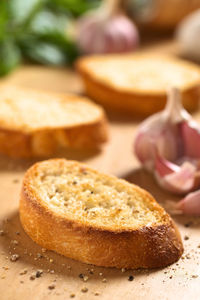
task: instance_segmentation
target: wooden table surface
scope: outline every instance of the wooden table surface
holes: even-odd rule
[[[4,235],[0,236],[0,300],[33,300],[69,299],[74,294],[76,299],[143,299],[147,300],[188,299],[193,300],[200,299],[200,218],[195,218],[180,216],[174,218],[182,234],[185,251],[183,256],[178,263],[163,269],[134,271],[128,270],[124,273],[120,270],[90,266],[66,258],[50,251],[43,253],[41,248],[32,241],[24,232],[20,224],[18,210],[19,193],[24,172],[34,161],[22,160],[13,160],[6,157],[0,156],[0,230],[4,230]],[[159,188],[152,177],[141,168],[133,154],[133,146],[134,134],[138,124],[134,119],[121,116],[109,115],[110,125],[110,140],[103,148],[101,152],[95,153],[66,153],[67,157],[83,161],[100,170],[126,179],[141,186],[151,192],[165,208],[168,200],[176,199]],[[81,83],[75,72],[64,69],[50,68],[39,66],[24,66],[2,81],[17,84],[23,86],[63,92],[69,91],[78,92],[82,91]],[[161,46],[154,46],[150,51],[173,53],[177,50],[172,43],[166,43]],[[31,274],[42,268],[43,272],[42,277],[30,280]],[[13,254],[19,254],[19,261],[11,262],[9,257]],[[79,277],[80,272],[90,278],[85,282]],[[200,121],[200,113],[196,113],[194,117]],[[85,294],[80,290],[86,286],[88,290]],[[130,275],[134,276],[134,281],[127,281]],[[54,284],[55,288],[51,290],[48,287]],[[106,278],[107,282],[103,282],[102,278]]]

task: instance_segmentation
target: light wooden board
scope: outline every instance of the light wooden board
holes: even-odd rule
[[[71,294],[75,294],[75,299],[138,299],[153,300],[157,299],[166,300],[180,299],[185,300],[189,299],[193,300],[200,299],[200,250],[198,246],[200,242],[200,218],[180,217],[174,217],[183,237],[187,235],[189,239],[183,241],[185,249],[184,259],[180,259],[178,263],[164,269],[144,271],[145,270],[133,271],[128,270],[124,273],[119,270],[89,266],[66,258],[49,251],[45,253],[25,234],[20,224],[18,210],[19,193],[24,172],[34,161],[13,160],[0,156],[0,229],[4,229],[5,235],[0,237],[0,300],[34,300],[69,299]],[[142,170],[133,154],[133,146],[134,136],[138,123],[132,119],[116,116],[110,116],[110,140],[99,153],[68,153],[67,157],[81,160],[102,171],[124,178],[145,188],[151,192],[162,205],[166,206],[166,200],[177,199],[159,189],[152,176]],[[13,83],[24,86],[62,92],[70,91],[81,92],[81,84],[77,76],[71,70],[49,68],[38,66],[24,66],[3,81]],[[153,47],[153,51],[166,52],[174,52],[174,45],[170,43],[159,47]],[[43,269],[44,273],[41,277],[30,281],[31,274],[39,269]],[[10,256],[15,253],[20,254],[20,259],[15,262],[10,262]],[[78,277],[80,273],[87,275],[89,279],[86,283]],[[48,286],[55,283],[55,289],[49,291]],[[89,288],[87,293],[80,292],[83,287]],[[24,275],[18,274],[26,268],[28,273]],[[134,281],[128,281],[129,274],[134,276]],[[200,121],[200,112],[194,116]],[[94,269],[93,274],[89,274],[88,269]],[[18,245],[13,244],[14,239],[18,241]],[[42,254],[43,258],[38,258],[38,253]],[[102,282],[103,278],[107,278],[107,282]],[[191,224],[186,228],[185,224]],[[98,296],[93,295],[98,292]]]

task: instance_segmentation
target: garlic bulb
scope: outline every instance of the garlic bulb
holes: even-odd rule
[[[193,121],[190,115],[182,108],[179,90],[173,87],[170,91],[166,108],[162,111],[146,119],[140,126],[136,135],[135,144],[135,153],[145,168],[154,173],[157,182],[164,188],[176,194],[186,194],[195,190],[200,189],[200,125]],[[196,214],[198,210],[194,210],[195,205],[200,206],[200,191],[190,194],[181,201],[178,207],[181,211],[192,214],[192,210]],[[197,213],[200,214],[200,207]]]
[[[185,18],[180,24],[177,29],[176,34],[177,40],[179,41],[181,48],[184,53],[185,54],[193,59],[198,60],[200,61],[200,9],[199,9]]]
[[[130,21],[128,17],[123,14],[120,10],[120,0],[104,0],[101,7],[95,12],[90,13],[81,18],[79,22],[77,38],[78,45],[80,49],[83,53],[89,54],[96,53],[112,53],[127,52],[132,50],[136,48],[138,44],[139,37],[137,29],[134,24]]]

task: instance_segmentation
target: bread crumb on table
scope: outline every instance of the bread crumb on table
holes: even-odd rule
[[[55,284],[52,284],[48,286],[48,289],[52,290],[55,289],[56,285],[55,287]]]
[[[11,262],[15,262],[21,257],[17,254],[13,254],[14,255],[11,255],[10,260]]]
[[[73,292],[71,295],[70,293],[70,298],[74,298],[75,296],[75,294]]]
[[[20,271],[19,275],[23,275],[27,274],[28,270],[27,269],[23,269],[25,270]]]
[[[83,287],[81,290],[81,292],[85,293],[88,292],[88,288],[87,287]]]
[[[123,268],[121,270],[122,273],[126,272],[126,270],[127,269]]]
[[[36,275],[34,273],[30,275],[32,276],[29,277],[30,280],[35,280],[36,279]]]

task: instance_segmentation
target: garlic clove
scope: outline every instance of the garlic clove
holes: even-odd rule
[[[176,194],[183,194],[192,189],[194,189],[196,178],[196,167],[192,164],[188,162],[184,162],[181,166],[179,166],[157,155],[155,162],[155,171],[154,173],[158,183],[165,189],[166,189]]]
[[[86,54],[109,53],[113,53],[128,52],[134,50],[138,46],[139,40],[139,36],[138,31],[136,27],[132,21],[125,15],[121,12],[120,7],[120,0],[104,0],[100,8],[95,11],[88,14],[88,13],[79,20],[77,28],[77,43],[81,52]]]
[[[178,172],[180,169],[180,167],[173,163],[163,158],[158,155],[157,156],[155,162],[155,168],[157,175],[163,177],[170,174],[174,172]]]
[[[184,148],[184,154],[189,157],[193,158],[200,159],[200,129],[196,123],[197,122],[191,121],[188,125],[188,122],[183,122],[181,125],[181,133],[183,138]]]
[[[179,46],[182,53],[193,60],[195,60],[200,61],[200,41],[199,36],[200,32],[199,27],[200,29],[200,9],[197,9],[192,13],[187,16],[181,21],[176,30],[175,34],[178,42],[179,42]],[[200,4],[197,1],[198,5]]]
[[[134,25],[126,16],[122,15],[117,15],[110,23],[116,35],[116,37],[119,37],[120,41],[118,41],[118,46],[119,44],[120,48],[119,52],[126,52],[134,49],[137,48],[137,47],[139,43],[139,36],[137,28]]]
[[[190,193],[184,198],[179,202],[177,203],[176,208],[178,210],[182,211],[183,214],[191,215],[196,216],[200,216],[200,190]]]
[[[156,148],[153,139],[144,132],[140,132],[137,136],[135,142],[135,146],[134,148],[136,155],[140,161],[147,170],[152,170],[152,169],[154,165],[154,157],[156,153]]]
[[[200,126],[192,120],[191,116],[183,109],[181,102],[179,91],[175,88],[172,88],[169,94],[167,105],[163,111],[152,116],[145,120],[140,126],[136,135],[135,142],[135,151],[136,155],[143,165],[146,168],[153,173],[160,186],[167,190],[176,194],[186,194],[196,189],[200,189]]]
[[[182,114],[180,111],[180,96],[177,97],[177,89],[175,88],[170,91],[170,95],[165,110],[147,118],[139,127],[135,138],[134,149],[136,155],[141,162],[147,169],[152,170],[154,165],[155,157],[155,150],[164,158],[170,161],[174,161],[179,158],[179,156],[183,155],[183,146],[179,131],[179,125],[178,121],[182,119]],[[178,101],[174,101],[175,98]]]
[[[163,177],[162,178],[164,184],[163,185],[164,188],[166,188],[170,191],[177,194],[184,194],[194,189],[194,185],[196,169],[193,165],[187,162],[185,162],[178,170],[172,173],[168,174]]]

